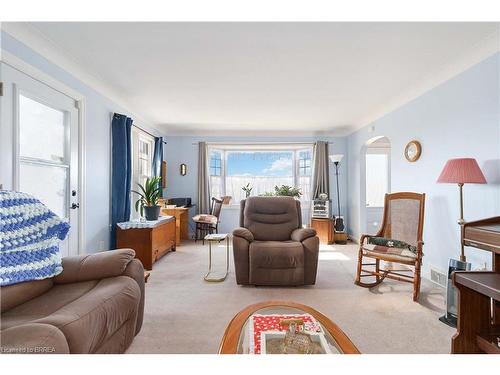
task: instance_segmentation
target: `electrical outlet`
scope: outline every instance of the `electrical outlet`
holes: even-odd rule
[[[100,241],[99,242],[99,251],[104,251],[105,242],[102,240]]]

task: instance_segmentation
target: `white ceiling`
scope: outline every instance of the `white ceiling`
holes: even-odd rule
[[[446,70],[469,53],[477,50],[498,31],[498,24],[490,23],[109,23],[30,23],[30,29],[35,30],[89,74],[116,92],[154,125],[165,131],[178,134],[243,133],[259,134],[280,132],[344,134],[365,124],[431,87],[437,74]]]

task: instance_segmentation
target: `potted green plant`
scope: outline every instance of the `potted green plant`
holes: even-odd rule
[[[250,183],[248,183],[243,187],[242,188],[242,189],[245,194],[245,198],[251,197],[250,196],[253,188],[251,186],[250,188]]]
[[[294,199],[299,199],[302,194],[301,190],[297,187],[293,187],[286,185],[283,185],[279,186],[275,186],[274,188],[274,192],[265,192],[259,195],[262,196],[290,196],[296,198]]]
[[[161,196],[162,190],[160,182],[162,177],[153,177],[151,178],[147,178],[144,185],[138,184],[140,191],[132,190],[133,193],[139,195],[139,199],[136,201],[135,206],[136,211],[139,212],[140,211],[141,216],[143,216],[149,221],[158,220],[159,215],[160,211],[160,206],[158,205],[158,201]]]
[[[276,196],[290,196],[298,199],[303,194],[300,190],[300,188],[288,186],[289,185],[283,185],[279,186],[275,186],[274,190],[276,191],[274,192]]]

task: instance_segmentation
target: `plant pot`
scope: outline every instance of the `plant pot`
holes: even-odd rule
[[[158,219],[160,212],[160,206],[145,206],[143,207],[145,219],[148,221],[153,221],[158,220]]]

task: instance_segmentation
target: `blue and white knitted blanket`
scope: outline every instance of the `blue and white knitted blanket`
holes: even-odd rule
[[[37,199],[28,194],[11,191],[0,191],[0,285],[3,286],[33,280],[37,280],[52,277],[62,272],[61,259],[59,248],[60,241],[64,240],[70,228],[69,224],[60,218]]]

